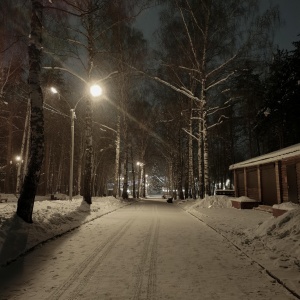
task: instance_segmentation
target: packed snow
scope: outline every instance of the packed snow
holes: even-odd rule
[[[66,195],[58,194],[54,195],[60,200],[48,200],[51,196],[37,197],[34,205],[33,218],[33,224],[28,224],[24,222],[16,216],[17,202],[17,198],[13,195],[2,195],[2,198],[7,198],[9,202],[0,203],[0,265],[4,265],[30,250],[34,247],[50,239],[58,236],[64,233],[74,229],[81,225],[115,210],[127,204],[127,201],[119,200],[113,197],[93,198],[93,202],[91,206],[82,200],[81,196],[76,197],[69,201]],[[22,243],[22,247],[16,247],[16,242],[21,237],[26,237],[26,243]]]
[[[282,284],[300,300],[300,206],[292,203],[285,203],[275,207],[286,210],[284,214],[276,218],[268,212],[255,209],[241,210],[232,208],[230,200],[246,201],[245,197],[238,199],[225,196],[212,196],[202,200],[177,200],[173,202],[177,205],[224,237],[233,245],[242,251],[255,262],[276,281]],[[47,196],[43,198],[38,197],[34,205],[33,218],[34,224],[27,224],[16,216],[17,200],[15,195],[1,195],[8,199],[8,203],[0,203],[0,265],[3,267],[43,243],[113,211],[130,204],[136,200],[125,201],[111,197],[93,198],[93,202],[90,206],[84,202],[80,196],[76,197],[71,201],[67,200],[67,196],[60,195],[60,200],[47,200]]]
[[[191,214],[228,239],[234,245],[241,250],[254,261],[259,265],[278,282],[282,282],[287,288],[296,293],[298,299],[300,299],[300,205],[289,202],[276,205],[272,207],[286,211],[284,214],[276,218],[269,212],[256,209],[245,209],[241,210],[232,208],[231,201],[250,201],[252,200],[244,196],[239,198],[232,198],[225,196],[212,196],[202,200],[186,201],[185,200],[178,202]]]

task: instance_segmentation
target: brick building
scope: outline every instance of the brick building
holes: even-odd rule
[[[252,199],[254,199],[265,205],[270,205],[279,204],[283,202],[291,202],[300,204],[300,143],[292,146],[257,157],[238,163],[231,165],[229,169],[234,172],[235,197],[247,196]]]

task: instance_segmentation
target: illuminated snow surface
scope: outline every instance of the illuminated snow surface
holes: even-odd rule
[[[15,215],[17,203],[14,195],[1,195],[8,198],[8,203],[0,203],[0,299],[231,299],[300,299],[300,206],[290,203],[275,206],[289,211],[276,219],[270,213],[256,210],[239,210],[231,207],[231,198],[224,196],[212,196],[202,200],[176,200],[174,204],[169,204],[163,199],[158,197],[139,200],[122,201],[112,197],[94,198],[91,206],[83,203],[81,197],[71,200],[48,200],[38,197],[34,205],[33,224],[26,224]],[[60,194],[60,198],[68,197]]]

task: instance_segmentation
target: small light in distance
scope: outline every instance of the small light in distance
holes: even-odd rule
[[[58,92],[56,88],[55,87],[51,87],[50,89],[53,94],[57,94]]]

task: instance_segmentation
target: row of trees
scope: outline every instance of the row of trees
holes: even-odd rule
[[[219,110],[215,116],[211,115],[208,119],[209,124],[208,137],[210,163],[209,164],[210,183],[211,191],[215,188],[230,187],[231,175],[228,170],[228,165],[298,143],[300,139],[298,118],[300,109],[299,105],[300,91],[299,80],[300,76],[299,61],[299,42],[295,42],[293,50],[287,51],[277,50],[265,69],[246,69],[239,72],[224,85],[224,92],[218,95],[226,105]],[[193,127],[192,122],[199,122],[199,118],[191,116],[195,111],[186,108],[186,98],[178,97],[176,92],[167,104],[165,120],[169,117],[169,122],[163,123],[166,128],[164,133],[173,138],[173,160],[170,156],[171,169],[176,170],[174,175],[173,184],[174,189],[181,190],[176,186],[185,187],[185,197],[191,197],[202,196],[201,183],[198,179],[199,169],[204,167],[198,164],[203,154],[198,152],[201,148],[197,142],[198,135],[194,134],[197,127]],[[192,157],[191,165],[194,176],[189,176],[187,169],[187,157]],[[214,99],[214,105],[218,111],[220,99]],[[171,128],[177,130],[171,134]],[[186,188],[192,186],[188,193]],[[176,102],[177,108],[173,108]],[[178,99],[175,103],[176,95]],[[190,180],[194,178],[194,183]]]
[[[114,179],[114,192],[116,196],[121,169],[123,173],[123,198],[127,198],[128,176],[128,166],[139,160],[143,162],[148,140],[138,138],[138,131],[146,131],[145,123],[149,121],[152,108],[143,107],[146,117],[140,120],[133,117],[133,103],[139,99],[145,102],[142,91],[146,89],[127,66],[134,62],[136,66],[143,63],[146,52],[146,43],[141,34],[131,26],[132,17],[143,9],[148,1],[99,1],[89,0],[76,3],[69,1],[35,1],[30,2],[20,1],[13,3],[7,1],[2,3],[4,11],[8,12],[11,8],[20,9],[23,4],[26,12],[31,12],[31,25],[28,52],[28,61],[20,56],[20,63],[25,71],[20,73],[24,87],[24,95],[29,91],[30,99],[30,133],[29,144],[29,159],[19,198],[17,214],[28,222],[32,222],[32,212],[35,195],[38,187],[45,192],[58,190],[66,181],[67,167],[66,158],[70,156],[68,147],[69,141],[67,110],[66,103],[72,108],[76,107],[77,116],[81,113],[80,104],[85,110],[85,117],[82,125],[80,121],[75,123],[78,129],[84,128],[84,135],[82,130],[76,130],[76,156],[75,163],[78,175],[77,190],[83,187],[82,193],[86,202],[91,204],[92,188],[98,193],[104,193],[104,186],[111,175]],[[6,157],[3,162],[6,179],[12,179],[8,168],[14,149],[21,149],[20,140],[11,132],[6,129],[17,125],[12,121],[3,127],[3,137],[11,140],[10,150],[5,146]],[[105,95],[101,100],[101,105],[94,105],[86,90],[94,82],[105,84]],[[5,81],[3,84],[3,97],[2,106],[7,105],[11,109],[11,95]],[[19,47],[21,40],[18,36],[21,25],[14,31],[9,30],[4,33],[14,36]],[[26,101],[18,97],[14,100],[23,104],[21,115],[26,116]],[[54,86],[59,92],[59,97],[54,98],[49,92],[50,86]],[[20,124],[19,135],[27,136]],[[11,78],[10,70],[3,68],[6,76]],[[24,18],[24,29],[28,23],[29,19]],[[57,104],[58,100],[65,100],[65,108],[62,103]],[[15,46],[7,42],[8,49]],[[136,140],[143,140],[144,144],[140,145]],[[3,59],[3,63],[9,65],[8,60]],[[10,51],[11,60],[16,58]],[[8,54],[4,46],[2,53]],[[137,94],[137,85],[141,86]],[[28,85],[24,84],[27,76]],[[131,124],[130,133],[128,128]]]
[[[165,122],[163,131],[173,143],[168,159],[173,177],[173,189],[176,189],[183,198],[183,186],[187,197],[196,197],[196,193],[201,197],[211,194],[212,173],[216,181],[225,183],[228,176],[228,165],[235,161],[236,143],[244,143],[240,140],[250,138],[251,124],[247,124],[250,133],[246,136],[246,126],[236,125],[232,117],[238,117],[246,107],[256,105],[250,101],[260,102],[256,97],[259,91],[247,89],[251,86],[249,80],[255,80],[256,75],[263,72],[266,65],[266,58],[270,57],[271,49],[272,31],[279,20],[277,7],[271,7],[266,11],[260,14],[259,1],[214,1],[208,0],[198,1],[163,1],[166,8],[161,17],[161,26],[157,35],[160,42],[157,55],[161,61],[159,75],[151,77],[175,92],[166,91],[164,118],[169,118],[169,122]],[[250,114],[248,120],[255,121]],[[253,143],[249,141],[249,148],[253,147]],[[246,115],[240,115],[241,120]]]

